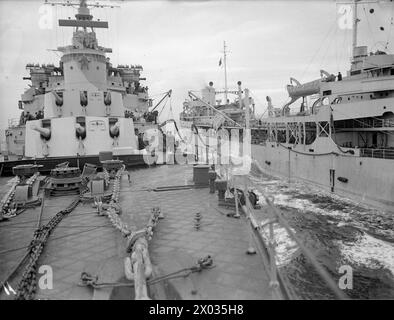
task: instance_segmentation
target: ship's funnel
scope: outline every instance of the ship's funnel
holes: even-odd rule
[[[47,140],[49,140],[51,136],[51,130],[49,128],[45,128],[37,126],[32,126],[32,129],[40,133],[41,137]]]

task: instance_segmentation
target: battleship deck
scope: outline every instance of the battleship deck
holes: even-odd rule
[[[120,204],[122,208],[121,219],[130,226],[140,229],[146,225],[153,207],[159,207],[165,218],[159,221],[149,247],[155,275],[164,275],[194,265],[198,259],[211,255],[215,266],[184,278],[170,280],[161,286],[154,285],[150,289],[150,296],[155,299],[271,299],[271,291],[269,287],[269,273],[264,269],[263,258],[259,253],[252,255],[246,254],[250,239],[250,228],[244,219],[226,217],[226,209],[218,206],[217,194],[210,194],[208,188],[156,192],[152,189],[161,186],[190,184],[192,177],[192,166],[172,165],[131,171],[131,185],[124,176],[121,181]],[[126,282],[124,275],[125,241],[119,232],[115,230],[106,217],[97,215],[91,203],[80,203],[77,208],[62,220],[52,233],[39,261],[39,265],[50,265],[53,271],[53,289],[39,290],[35,298],[46,299],[133,299],[134,288],[126,287],[94,289],[78,286],[82,271],[99,276],[99,282]],[[0,224],[0,277],[2,281],[25,253],[35,227],[40,208],[36,207]],[[74,200],[73,196],[46,198],[43,213],[43,224]],[[201,228],[197,231],[194,227],[194,217],[197,212],[202,213]],[[8,188],[3,177],[0,193],[5,193]],[[9,283],[15,290],[20,273]],[[2,291],[0,299],[12,299]]]

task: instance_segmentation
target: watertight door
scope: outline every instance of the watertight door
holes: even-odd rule
[[[335,180],[335,171],[334,169],[330,169],[330,182],[331,192],[334,192]]]

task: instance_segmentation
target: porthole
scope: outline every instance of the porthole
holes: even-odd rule
[[[73,70],[73,66],[70,66],[70,69]]]

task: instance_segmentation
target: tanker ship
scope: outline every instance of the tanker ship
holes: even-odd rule
[[[330,192],[390,211],[394,211],[394,99],[394,55],[381,50],[368,53],[368,47],[357,45],[357,29],[359,21],[357,14],[358,0],[353,5],[353,50],[350,69],[345,76],[333,74],[320,69],[320,78],[303,84],[291,77],[287,90],[290,100],[280,108],[275,108],[270,97],[266,96],[268,116],[259,118],[254,115],[254,103],[248,98],[247,105],[252,105],[251,109],[245,107],[246,102],[242,95],[242,91],[239,87],[237,103],[229,103],[227,96],[227,81],[225,76],[225,105],[215,98],[216,92],[212,85],[202,90],[202,99],[190,93],[192,100],[184,102],[184,109],[180,116],[180,122],[184,128],[193,126],[201,129],[200,134],[204,135],[204,130],[220,127],[229,131],[233,128],[245,129],[245,116],[246,110],[250,111],[251,153],[253,159],[265,173],[291,180],[299,180],[316,185]],[[224,63],[226,63],[226,54],[224,50]],[[296,106],[297,101],[301,101],[300,105]]]
[[[368,53],[368,47],[357,45],[357,35],[359,20],[357,15],[358,0],[353,5],[353,36],[351,66],[343,78],[340,72],[336,76],[321,69],[319,79],[302,84],[292,77],[287,88],[290,99],[282,108],[274,108],[268,96],[268,118],[263,119],[252,132],[252,155],[266,172],[297,179],[318,185],[331,192],[382,208],[390,212],[394,210],[394,174],[393,170],[394,160],[394,55],[381,50]],[[303,100],[295,111],[291,107],[299,100]]]

